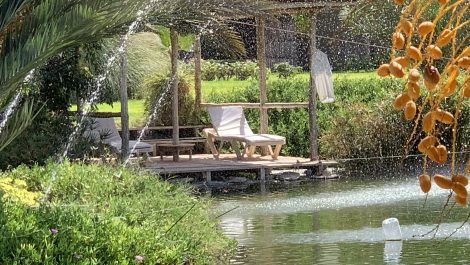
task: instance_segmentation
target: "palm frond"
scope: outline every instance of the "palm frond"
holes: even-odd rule
[[[10,117],[0,136],[0,152],[13,141],[17,137],[28,127],[29,127],[34,119],[38,114],[41,110],[42,107],[38,109],[35,106],[34,101],[26,100],[23,104],[18,111],[15,112],[13,116]]]
[[[5,7],[11,21],[17,19],[13,13],[21,17],[21,30],[10,30],[6,28],[11,24],[7,21],[0,30],[0,37],[3,41],[0,47],[0,98],[5,98],[14,90],[27,74],[31,70],[44,63],[47,59],[69,47],[101,38],[106,34],[106,30],[122,26],[132,20],[137,11],[143,6],[144,0],[136,0],[124,3],[112,0],[98,1],[90,0],[74,1],[52,0],[37,1],[28,14],[18,14],[19,7],[14,13],[9,7]],[[31,1],[14,1],[26,3]]]

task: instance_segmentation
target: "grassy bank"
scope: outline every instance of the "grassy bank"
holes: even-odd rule
[[[0,264],[134,264],[142,257],[144,264],[218,264],[227,262],[235,243],[228,239],[218,230],[216,222],[210,215],[210,202],[205,199],[196,199],[191,196],[187,188],[172,185],[146,173],[138,172],[107,166],[72,164],[66,162],[60,166],[50,163],[43,167],[19,167],[13,170],[0,173],[0,188],[4,193],[0,205]],[[38,205],[37,201],[41,199],[54,174],[56,178],[46,204]]]

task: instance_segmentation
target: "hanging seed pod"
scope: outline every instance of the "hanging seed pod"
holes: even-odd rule
[[[467,79],[463,86],[463,93],[464,97],[470,97],[470,79]]]
[[[443,164],[447,161],[447,150],[445,146],[443,145],[438,145],[436,148],[438,152],[438,163]]]
[[[402,78],[405,74],[403,68],[399,63],[395,62],[391,62],[389,66],[390,73],[394,76],[398,78]]]
[[[457,203],[463,206],[466,206],[467,202],[467,197],[461,197],[457,195],[454,197],[456,202]]]
[[[420,79],[420,72],[416,69],[412,69],[409,71],[408,80],[415,83],[417,83]]]
[[[425,79],[424,78],[424,82],[425,88],[426,88],[428,92],[432,92],[435,88],[438,85],[434,83],[432,83],[430,82]]]
[[[432,84],[437,84],[440,80],[440,74],[437,68],[431,65],[427,65],[424,70],[424,71],[423,75],[425,80]]]
[[[412,31],[413,27],[411,22],[405,19],[402,19],[400,22],[400,27],[403,32],[408,36],[410,36],[412,35]]]
[[[405,57],[398,57],[394,59],[393,62],[397,62],[399,64],[404,68],[406,68],[408,66],[408,62],[409,62],[407,58]]]
[[[470,69],[470,57],[468,56],[467,56],[460,58],[458,61],[458,65],[463,68],[463,69],[468,70]]]
[[[418,62],[420,62],[422,59],[422,55],[421,51],[417,48],[413,46],[409,46],[406,51],[406,55],[411,58]]]
[[[413,100],[415,100],[419,98],[420,94],[420,88],[418,84],[413,82],[408,82],[407,85],[407,92],[412,99]]]
[[[403,109],[405,106],[407,102],[411,100],[411,97],[407,94],[409,93],[402,93],[396,97],[394,102],[393,103],[393,107],[398,110]]]
[[[441,175],[435,175],[434,177],[434,181],[440,188],[445,189],[451,189],[454,185],[454,183],[449,179]]]
[[[438,110],[433,112],[433,118],[438,121],[445,124],[453,124],[454,120],[454,117],[450,112],[441,110],[440,109]]]
[[[428,133],[432,131],[434,128],[434,120],[432,112],[428,112],[423,118],[422,123],[422,127],[423,131]]]
[[[410,120],[414,119],[414,118],[416,114],[416,104],[412,101],[408,101],[405,106],[404,113],[405,118],[406,120]]]
[[[377,70],[377,74],[381,77],[385,77],[390,75],[389,66],[389,64],[382,64],[382,66],[381,64]]]
[[[411,97],[407,94],[409,93],[401,93],[403,94],[399,94],[395,99],[394,104],[394,108],[398,110],[400,110],[404,108],[407,102],[411,100]]]
[[[444,97],[446,97],[452,94],[455,90],[457,85],[457,81],[454,79],[449,79],[445,86],[442,88],[441,92]]]
[[[468,194],[467,190],[464,185],[461,184],[457,182],[453,185],[452,189],[457,195],[458,196],[462,197],[467,198]]]
[[[437,60],[438,59],[442,58],[442,51],[438,46],[434,45],[429,45],[427,48],[427,52],[430,57]]]
[[[395,32],[392,36],[392,45],[394,49],[402,49],[405,43],[405,39],[403,35],[399,32]]]
[[[461,56],[470,56],[470,46],[467,47],[462,51]]]
[[[448,44],[452,40],[453,32],[452,30],[448,29],[444,29],[440,34],[437,39],[436,41],[436,45],[440,47],[442,47]]]
[[[430,191],[431,187],[431,179],[429,175],[424,174],[420,176],[419,177],[419,182],[421,190],[425,193],[428,193]]]
[[[452,182],[456,182],[462,184],[463,186],[467,186],[469,182],[467,177],[466,177],[462,175],[456,175],[451,178]]]
[[[437,142],[437,138],[433,136],[428,136],[424,138],[423,138],[419,144],[418,145],[418,149],[423,155],[430,146],[434,146]]]
[[[430,146],[426,151],[425,155],[426,154],[428,158],[437,163],[440,163],[438,150],[437,149],[435,146]]]
[[[447,4],[448,0],[438,0],[438,2],[441,6]]]
[[[422,39],[426,37],[426,35],[433,31],[434,27],[435,27],[434,23],[433,23],[429,21],[425,21],[427,22],[422,22],[418,27],[418,32],[420,36]]]
[[[460,70],[458,66],[456,65],[453,65],[449,66],[449,71],[448,69],[449,74],[447,75],[449,75],[449,79],[455,79],[459,76],[460,72]]]

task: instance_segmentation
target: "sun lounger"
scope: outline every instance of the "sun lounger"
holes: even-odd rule
[[[242,159],[246,153],[249,158],[253,156],[256,146],[264,147],[268,147],[269,152],[273,159],[277,159],[282,146],[285,144],[285,137],[271,134],[254,134],[248,124],[244,115],[242,107],[236,106],[223,107],[209,107],[208,110],[210,115],[213,128],[204,130],[207,136],[208,145],[215,158],[218,159],[223,142],[229,142],[236,153],[238,159]],[[216,140],[221,141],[218,151],[213,142]],[[242,152],[240,152],[238,143],[242,143],[244,147]],[[275,147],[273,152],[272,148],[273,144]]]
[[[120,136],[116,126],[113,118],[91,118],[91,130],[87,130],[86,135],[90,137],[96,142],[102,142],[110,146],[113,152],[121,153],[122,145],[122,140]],[[138,142],[134,140],[129,140],[129,151],[138,156],[141,154],[147,154],[153,152],[153,148],[150,144],[142,142],[136,143]]]

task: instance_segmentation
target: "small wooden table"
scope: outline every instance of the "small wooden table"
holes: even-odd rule
[[[160,155],[161,160],[163,160],[163,152],[165,151],[169,151],[172,153],[173,157],[173,161],[177,162],[178,160],[179,162],[179,155],[181,151],[189,151],[189,158],[191,161],[192,157],[192,151],[194,147],[195,143],[181,143],[177,144],[167,143],[158,143],[160,144],[156,144],[156,150]]]

